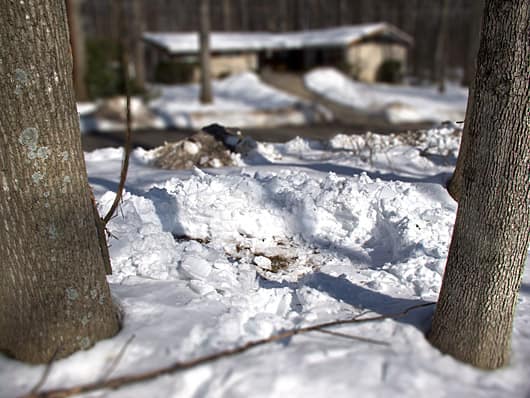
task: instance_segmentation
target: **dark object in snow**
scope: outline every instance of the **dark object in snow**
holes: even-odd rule
[[[222,141],[226,148],[233,152],[239,153],[245,155],[257,147],[257,143],[253,139],[249,137],[244,137],[239,130],[235,131],[216,123],[203,127],[202,130],[203,131],[214,136],[217,140]]]
[[[237,145],[241,139],[241,133],[239,130],[235,132],[233,130],[229,130],[223,126],[216,123],[214,123],[209,125],[202,128],[201,130],[213,136],[218,140],[222,142],[228,149],[232,151],[236,151]]]

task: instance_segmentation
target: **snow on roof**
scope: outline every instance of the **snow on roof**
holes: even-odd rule
[[[373,23],[351,26],[345,26],[323,29],[280,33],[260,32],[212,32],[210,36],[210,46],[212,51],[217,52],[273,50],[284,49],[297,49],[309,47],[342,47],[367,38],[382,35],[401,41],[407,44],[412,44],[413,40],[411,36],[391,25],[386,23]],[[196,53],[199,49],[198,32],[174,33],[165,32],[157,33],[146,32],[143,36],[144,40],[160,47],[172,54]]]

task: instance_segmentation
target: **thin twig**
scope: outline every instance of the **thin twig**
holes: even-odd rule
[[[129,80],[129,64],[128,43],[126,42],[127,34],[126,24],[125,20],[124,3],[121,1],[120,8],[120,20],[119,22],[122,26],[122,37],[123,37],[121,45],[122,55],[122,68],[124,83],[126,102],[126,133],[124,149],[124,156],[120,176],[120,180],[114,201],[106,215],[102,219],[105,226],[109,222],[121,201],[122,195],[126,180],[132,143],[131,142],[132,131],[131,124],[131,109],[130,105],[131,99]]]
[[[385,346],[391,345],[387,342],[379,340],[367,338],[365,337],[348,334],[329,330],[323,329],[318,329],[315,331],[322,333],[348,339],[355,340],[368,343]]]
[[[110,365],[107,371],[102,376],[100,379],[100,382],[104,382],[105,380],[109,379],[110,375],[112,374],[123,357],[124,354],[129,345],[135,337],[134,333],[129,338],[123,346],[118,354]]]
[[[48,377],[51,371],[51,369],[55,360],[57,356],[60,351],[61,346],[58,346],[55,350],[46,366],[42,375],[38,382],[35,385],[32,389],[29,395],[33,394],[37,393],[37,392],[44,384]]]
[[[404,317],[410,312],[417,309],[435,305],[435,301],[412,306],[407,308],[402,312],[390,314],[374,316],[369,318],[360,318],[356,317],[351,319],[338,320],[306,327],[285,331],[266,338],[249,342],[239,347],[229,349],[190,360],[176,362],[168,366],[135,375],[129,375],[118,377],[101,382],[95,382],[66,388],[44,391],[27,395],[20,398],[65,398],[77,394],[85,393],[103,389],[117,389],[124,386],[144,381],[153,379],[159,376],[164,375],[191,368],[241,353],[258,346],[267,344],[300,334],[328,327],[345,324],[362,323],[385,320],[386,319],[396,319]]]

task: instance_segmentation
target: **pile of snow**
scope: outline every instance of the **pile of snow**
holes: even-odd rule
[[[435,87],[419,87],[361,83],[352,80],[340,72],[332,68],[320,68],[306,74],[304,78],[306,86],[312,91],[329,99],[363,112],[386,118],[389,123],[427,122],[460,121],[464,119],[467,100],[467,89],[462,87],[449,84],[443,94],[439,93]]]
[[[124,311],[123,330],[114,338],[100,342],[92,348],[55,362],[43,388],[62,387],[106,378],[116,358],[120,358],[112,377],[149,371],[162,366],[235,347],[289,329],[371,313],[385,314],[397,312],[413,305],[437,299],[456,209],[443,184],[455,161],[452,152],[459,138],[450,126],[418,134],[419,148],[409,138],[368,135],[358,138],[339,136],[326,143],[299,138],[284,144],[259,144],[243,159],[243,167],[185,171],[164,171],[150,166],[151,153],[138,149],[133,152],[126,191],[119,212],[107,226],[114,237],[109,243],[114,273],[109,279],[114,299]],[[530,364],[530,271],[525,272],[513,336],[513,358],[508,368],[494,372],[475,369],[437,351],[425,339],[433,307],[415,311],[405,318],[332,328],[338,332],[388,343],[384,345],[316,333],[304,334],[186,371],[182,371],[120,389],[91,393],[95,397],[279,397],[423,396],[528,397]],[[119,175],[122,151],[107,149],[86,154],[87,171],[102,213],[112,202]],[[29,391],[41,377],[45,366],[30,366],[0,356],[0,396],[17,396]],[[373,140],[371,159],[363,159],[363,140]],[[439,143],[428,151],[438,156],[421,156],[425,149]],[[134,334],[123,355],[119,352]]]
[[[278,90],[261,82],[258,76],[251,72],[247,72],[242,74],[231,76],[223,80],[213,81],[213,93],[214,101],[210,104],[202,104],[199,100],[199,84],[193,84],[169,86],[159,85],[155,87],[160,93],[160,97],[151,101],[149,107],[165,122],[167,127],[193,128],[197,129],[209,124],[216,123],[228,126],[265,126],[292,125],[303,124],[318,121],[325,117],[326,113],[319,108],[305,102],[296,97]]]
[[[387,276],[389,273],[401,279],[401,284],[408,286],[410,294],[433,299],[438,286],[453,219],[453,206],[433,205],[428,194],[407,183],[375,181],[364,174],[350,179],[331,174],[321,179],[315,179],[300,171],[242,173],[238,175],[212,176],[197,170],[189,179],[183,180],[175,178],[151,189],[143,196],[128,195],[124,200],[122,211],[123,217],[115,218],[108,228],[121,239],[111,247],[115,277],[120,280],[129,275],[152,277],[159,279],[180,278],[181,271],[204,284],[216,261],[228,263],[232,257],[252,263],[257,256],[270,259],[276,256],[289,256],[290,266],[269,278],[295,281],[303,273],[320,269],[320,265],[339,260],[356,263],[368,273],[373,272]],[[189,240],[212,243],[210,249],[217,251],[216,257],[187,269],[182,269],[182,249],[189,246]],[[424,274],[422,283],[416,286],[410,275],[420,272]],[[109,193],[100,200],[105,208],[112,203],[113,194]],[[428,265],[417,269],[416,257],[429,258]],[[164,253],[154,261],[153,253]],[[183,242],[175,241],[172,237],[183,238]]]

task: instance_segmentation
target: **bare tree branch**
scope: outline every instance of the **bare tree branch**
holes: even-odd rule
[[[331,335],[343,338],[359,341],[373,344],[385,346],[391,345],[387,342],[379,340],[367,338],[360,336],[353,335],[334,331],[323,329],[318,329],[315,331],[322,333]]]
[[[130,155],[132,143],[131,140],[132,130],[131,126],[132,122],[131,117],[131,109],[130,104],[131,100],[129,70],[129,47],[126,38],[127,38],[126,19],[123,0],[120,6],[120,23],[122,26],[122,41],[121,45],[122,57],[122,67],[124,82],[126,102],[126,135],[124,149],[124,156],[120,176],[120,180],[114,201],[106,215],[102,219],[105,226],[109,222],[120,203],[127,176]]]
[[[136,337],[133,333],[129,338],[123,346],[118,354],[114,359],[108,368],[100,378],[100,382],[104,382],[105,380],[109,379],[110,375],[112,374],[123,357],[127,348],[132,341]]]
[[[58,346],[47,364],[43,373],[40,379],[39,380],[32,389],[30,393],[30,394],[34,394],[38,392],[39,389],[43,386],[51,371],[54,362],[57,357],[57,356],[60,351],[60,346]]]

